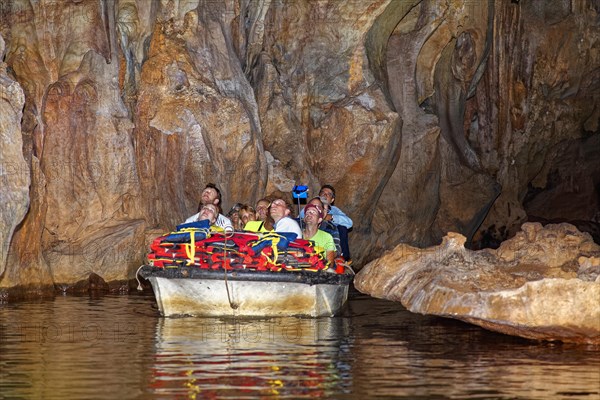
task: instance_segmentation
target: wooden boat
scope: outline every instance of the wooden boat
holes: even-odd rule
[[[148,256],[149,263],[140,268],[139,274],[150,281],[155,295],[160,312],[166,316],[184,315],[207,316],[285,316],[303,315],[313,317],[332,316],[339,313],[347,301],[349,285],[354,276],[354,271],[339,258],[334,266],[328,266],[309,241],[296,239],[286,234],[268,233],[231,233],[213,232],[210,228],[194,225],[181,225],[176,232],[157,238],[151,246],[151,252]]]

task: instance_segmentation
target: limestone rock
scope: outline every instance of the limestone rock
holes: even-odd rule
[[[9,245],[15,229],[24,217],[29,205],[30,171],[22,152],[21,122],[25,101],[25,97],[20,85],[8,76],[6,72],[6,65],[2,60],[5,48],[4,41],[0,33],[0,184],[1,188],[0,193],[0,276],[4,275]]]
[[[299,2],[287,3],[271,2],[263,21],[257,21],[264,26],[263,52],[258,55],[250,54],[257,62],[252,76],[261,120],[264,146],[279,167],[273,169],[277,175],[269,178],[266,191],[289,190],[279,171],[284,168],[295,182],[309,185],[312,194],[316,195],[321,184],[327,183],[336,186],[337,198],[336,203],[354,217],[358,231],[370,225],[373,210],[372,206],[393,169],[398,157],[401,122],[372,73],[364,43],[377,18],[385,11],[390,2],[377,0],[355,2]]]
[[[114,38],[114,20],[108,18],[106,4],[86,0],[81,2],[47,2],[33,3],[18,1],[12,3],[11,40],[7,47],[6,60],[18,81],[22,82],[27,100],[22,125],[24,142],[17,153],[24,154],[31,169],[31,202],[27,215],[11,239],[10,263],[0,285],[4,287],[35,285],[53,285],[66,287],[95,273],[107,280],[126,280],[139,264],[144,252],[142,246],[145,223],[138,203],[140,195],[131,134],[133,124],[120,97]]]
[[[542,226],[538,223],[526,223],[514,238],[503,243],[498,250],[471,251],[464,248],[465,236],[450,232],[439,246],[421,249],[402,244],[367,266],[357,274],[355,285],[360,291],[374,296],[400,302],[412,312],[436,315],[458,319],[500,332],[533,339],[600,344],[600,245],[595,244],[588,234],[581,233],[574,226],[567,224]]]
[[[390,99],[403,122],[400,156],[396,168],[382,191],[371,226],[363,232],[354,232],[352,245],[370,260],[400,241],[421,247],[438,243],[447,231],[459,232],[467,236],[467,245],[495,246],[515,233],[527,217],[526,211],[543,218],[590,219],[597,211],[600,156],[597,147],[600,96],[598,70],[600,58],[595,48],[599,38],[598,9],[587,2],[571,5],[569,1],[546,2],[499,2],[490,0],[473,2],[392,2],[375,23],[366,45],[371,52],[371,68],[382,77]],[[380,37],[390,37],[383,44]],[[525,192],[527,204],[522,204]]]
[[[494,49],[490,57],[486,74],[490,87],[477,93],[466,112],[464,124],[470,124],[469,141],[478,136],[484,138],[476,145],[483,157],[483,165],[489,165],[496,175],[502,190],[482,224],[479,234],[487,232],[500,241],[513,235],[527,218],[526,211],[550,219],[559,214],[568,219],[580,219],[582,213],[588,218],[597,212],[600,152],[592,150],[598,147],[598,113],[600,101],[600,78],[599,73],[600,53],[595,50],[600,36],[598,28],[598,6],[589,2],[573,3],[566,1],[550,2],[519,2],[518,8],[511,2],[495,2],[498,21],[504,33],[494,37]],[[494,78],[487,74],[497,68],[500,73]],[[512,50],[508,54],[498,49],[508,45]],[[527,203],[523,205],[523,196],[527,193]],[[488,109],[490,102],[498,105]],[[497,125],[492,130],[488,122]],[[569,165],[567,174],[564,165]]]
[[[215,9],[198,8],[191,11],[187,9],[163,10],[165,14],[156,22],[146,61],[142,67],[137,102],[136,128],[134,132],[138,170],[140,174],[145,213],[151,226],[173,226],[196,212],[201,193],[205,184],[212,182],[218,184],[223,197],[223,209],[233,202],[242,201],[250,202],[260,197],[265,186],[267,169],[261,138],[262,134],[256,101],[231,45],[230,14],[224,1],[220,6],[214,3]],[[170,13],[182,16],[172,18]]]
[[[0,288],[21,285],[57,285],[62,289],[96,274],[108,282],[131,277],[144,258],[144,239],[154,229],[166,231],[196,211],[200,190],[211,180],[222,188],[225,210],[235,202],[252,202],[275,191],[288,193],[293,184],[308,184],[312,195],[325,182],[337,187],[336,204],[352,217],[356,224],[350,236],[356,266],[401,242],[423,246],[438,243],[449,230],[464,234],[467,246],[490,238],[500,241],[513,234],[529,214],[548,219],[567,217],[587,220],[598,217],[598,134],[599,98],[598,5],[590,1],[525,2],[456,0],[272,1],[187,1],[103,0],[52,1],[0,0],[0,32],[7,44],[0,44],[6,67],[0,75],[19,83],[25,98],[5,88],[1,117],[10,127],[2,130],[1,171],[15,167],[24,177],[3,175],[1,227]]]

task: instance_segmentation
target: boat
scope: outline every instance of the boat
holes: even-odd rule
[[[295,238],[294,234],[230,232],[214,232],[211,227],[178,226],[178,231],[156,238],[152,244],[147,264],[140,267],[139,274],[150,282],[155,295],[160,313],[164,316],[247,316],[260,317],[305,316],[314,317],[333,316],[340,313],[347,301],[349,286],[354,277],[354,270],[341,259],[336,259],[335,265],[328,266],[310,241]]]

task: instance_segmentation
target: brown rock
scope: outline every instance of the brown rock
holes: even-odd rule
[[[458,319],[500,332],[535,339],[600,344],[600,246],[594,243],[587,234],[583,234],[570,224],[541,226],[527,223],[514,239],[508,240],[497,250],[470,251],[464,248],[465,239],[461,234],[449,233],[440,245],[423,250],[402,244],[367,266],[356,275],[355,286],[361,291],[376,297],[399,301],[410,311]]]
[[[87,0],[82,2],[13,3],[10,28],[11,40],[6,59],[18,80],[23,83],[27,100],[23,120],[24,143],[22,150],[31,168],[31,202],[28,214],[11,239],[10,264],[0,284],[4,286],[37,284],[42,285],[53,284],[66,287],[95,273],[107,280],[126,279],[137,266],[144,251],[142,247],[144,225],[139,205],[139,185],[135,164],[131,133],[133,125],[119,96],[117,81],[118,65],[112,62],[116,50],[112,45],[114,24],[96,1]],[[47,31],[37,31],[45,26]]]
[[[0,180],[1,189],[0,194],[0,277],[4,274],[7,263],[7,258],[9,246],[14,230],[24,217],[29,205],[29,196],[30,174],[29,168],[23,156],[22,149],[21,125],[22,113],[25,101],[24,93],[19,84],[9,77],[6,72],[6,64],[2,61],[5,49],[5,43],[0,33]]]
[[[530,213],[544,218],[591,219],[597,211],[600,152],[594,151],[598,146],[598,75],[599,55],[591,44],[598,40],[597,7],[569,7],[567,2],[543,3],[483,2],[421,2],[417,5],[409,2],[392,2],[374,24],[372,45],[381,47],[369,60],[383,60],[379,76],[389,90],[389,96],[403,122],[400,158],[396,168],[382,191],[372,225],[365,233],[355,232],[352,244],[369,260],[400,241],[420,246],[438,243],[446,232],[453,231],[465,234],[469,246],[473,240],[479,246],[495,245],[514,234]],[[529,191],[527,204],[523,205],[523,195]],[[377,62],[370,67],[378,72]]]
[[[297,183],[309,184],[312,195],[325,182],[337,187],[336,203],[356,221],[351,240],[356,266],[401,242],[423,246],[438,243],[449,230],[464,234],[467,244],[486,244],[486,236],[499,242],[515,233],[528,214],[544,218],[597,219],[600,154],[597,141],[599,101],[598,7],[585,2],[405,1],[388,0],[295,2],[203,1],[14,1],[0,2],[0,31],[6,41],[6,74],[23,88],[25,104],[20,106],[12,91],[3,90],[4,102],[1,118],[7,118],[9,128],[0,134],[11,137],[0,150],[2,171],[15,168],[26,176],[10,178],[2,189],[0,287],[56,284],[67,287],[95,273],[107,281],[130,279],[146,253],[143,241],[151,228],[166,231],[196,211],[200,190],[211,180],[223,191],[225,210],[236,201],[252,203],[269,192],[288,192]],[[23,113],[18,135],[19,111]]]
[[[229,35],[214,34],[228,28],[225,14],[214,14],[200,11],[187,12],[183,25],[178,29],[177,21],[165,20],[157,22],[147,60],[142,69],[135,131],[136,151],[147,218],[151,226],[173,226],[197,211],[199,198],[205,184],[211,182],[217,183],[223,195],[223,209],[234,201],[257,199],[266,181],[266,164],[260,139],[261,133],[256,104],[250,87],[229,44]]]

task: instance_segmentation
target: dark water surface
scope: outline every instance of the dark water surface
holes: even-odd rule
[[[375,397],[420,399],[600,399],[600,349],[594,347],[533,342],[493,333],[457,321],[411,314],[399,304],[375,299],[353,292],[345,316],[333,318],[220,319],[214,318],[163,318],[159,316],[152,293],[95,297],[57,297],[51,301],[17,303],[0,305],[0,398],[68,399],[239,398],[275,397],[280,398],[368,398]]]

